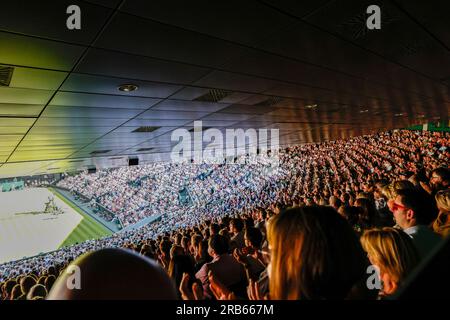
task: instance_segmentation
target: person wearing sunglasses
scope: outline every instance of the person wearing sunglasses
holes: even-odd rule
[[[429,226],[436,217],[437,215],[437,210],[436,205],[431,196],[420,190],[404,189],[406,190],[399,190],[395,198],[391,203],[390,207],[397,225],[399,227],[407,234],[411,237],[418,251],[421,258],[425,258],[441,240],[440,236],[433,232]]]

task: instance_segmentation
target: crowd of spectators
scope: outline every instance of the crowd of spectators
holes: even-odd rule
[[[112,259],[116,256],[132,261],[145,260],[159,276],[168,277],[177,290],[173,298],[192,299],[308,299],[385,298],[393,295],[416,266],[428,256],[449,233],[450,193],[450,141],[448,133],[397,130],[344,140],[289,147],[279,152],[279,167],[264,163],[200,165],[159,164],[102,171],[89,175],[85,173],[62,180],[59,184],[102,203],[128,225],[152,215],[162,215],[160,220],[135,230],[117,233],[107,238],[92,240],[29,259],[0,265],[0,279],[3,299],[38,299],[48,297],[57,299],[67,297],[62,285],[51,286],[69,264],[89,265],[90,259]],[[378,267],[381,287],[374,291],[366,288],[367,267],[372,264]],[[186,184],[195,200],[189,207],[177,202],[178,191]],[[128,298],[122,290],[108,290],[108,298]],[[143,290],[141,298],[155,298],[154,292]],[[168,284],[160,293],[170,295],[173,288]],[[87,298],[103,298],[84,290]],[[123,248],[129,251],[110,250],[106,248]],[[119,279],[127,275],[115,274]]]

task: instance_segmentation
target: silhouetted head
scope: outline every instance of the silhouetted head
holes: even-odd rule
[[[114,299],[157,300],[166,300],[177,299],[177,292],[173,282],[157,262],[129,250],[121,249],[103,249],[83,255],[70,264],[56,281],[48,296],[48,300],[101,300]]]

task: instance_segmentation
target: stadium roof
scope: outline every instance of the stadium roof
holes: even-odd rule
[[[180,126],[191,130],[194,120],[201,120],[206,128],[280,128],[280,144],[285,145],[337,139],[438,120],[448,121],[450,74],[449,1],[366,1],[356,0],[198,1],[90,0],[27,1],[15,0],[2,3],[0,16],[0,177],[59,172],[95,164],[100,167],[119,165],[130,155],[139,155],[141,162],[165,159],[171,150],[170,132]],[[70,30],[66,27],[67,7],[74,4],[81,8],[81,30]],[[377,3],[381,8],[381,30],[368,30],[366,8]],[[118,86],[131,83],[140,87],[134,91],[119,91]]]

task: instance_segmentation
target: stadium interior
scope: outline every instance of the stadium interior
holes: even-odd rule
[[[450,197],[450,42],[449,1],[365,0],[252,0],[238,1],[50,0],[34,1],[16,0],[2,3],[0,14],[0,300],[85,299],[281,300],[316,299],[399,299],[443,297],[436,291],[448,287],[448,279],[438,278],[449,271]],[[259,142],[244,138],[245,152],[231,156],[240,163],[196,163],[191,153],[183,163],[173,163],[174,133],[182,130],[194,138],[212,129],[228,138],[227,130],[257,131]],[[81,291],[66,288],[67,268],[76,265],[82,270]],[[377,5],[381,11],[381,29],[370,29],[367,24],[370,5]],[[199,143],[202,150],[218,142],[202,139]],[[276,152],[260,149],[261,143],[277,146]],[[263,137],[260,130],[269,130],[271,134]],[[376,265],[375,277],[368,271]]]

